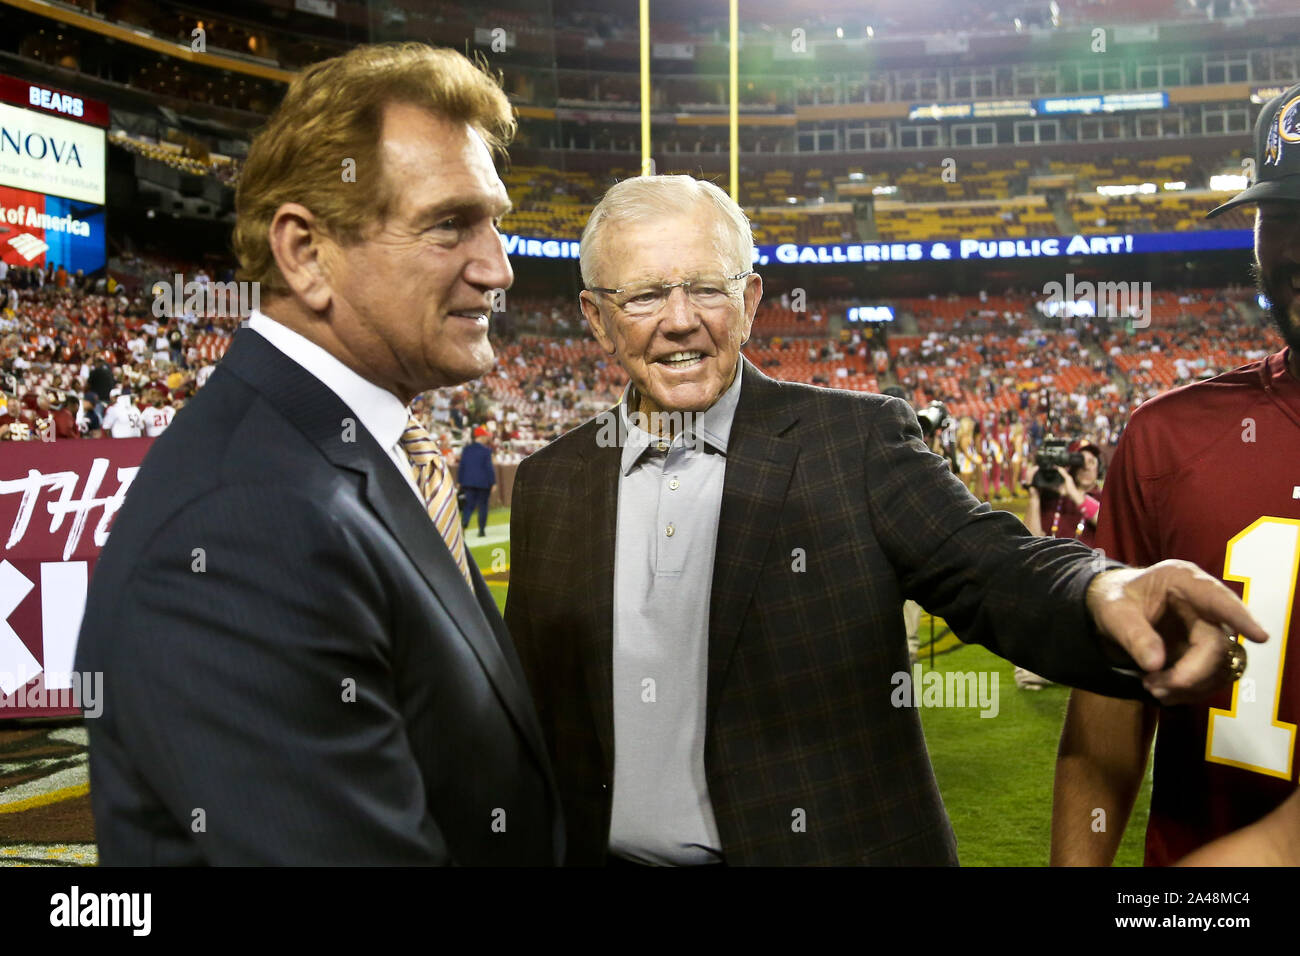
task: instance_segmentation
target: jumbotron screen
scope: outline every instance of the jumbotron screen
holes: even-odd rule
[[[12,266],[43,266],[54,264],[89,275],[105,267],[106,255],[104,212],[106,172],[105,145],[109,113],[107,105],[64,91],[0,74],[0,259]]]

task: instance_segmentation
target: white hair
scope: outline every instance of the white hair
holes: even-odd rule
[[[734,248],[734,273],[749,270],[753,260],[753,235],[749,221],[739,206],[721,189],[713,183],[683,175],[656,175],[629,178],[612,186],[594,208],[583,232],[580,244],[580,268],[584,286],[590,288],[599,284],[596,277],[601,260],[601,242],[610,222],[625,224],[678,215],[694,207],[705,206],[716,215],[719,236],[724,248]]]

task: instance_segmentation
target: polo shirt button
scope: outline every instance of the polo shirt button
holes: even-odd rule
[[[676,490],[680,487],[680,482],[677,478],[670,479],[669,486],[670,490]]]
[[[671,537],[674,535],[675,531],[674,525],[670,523],[667,527],[665,533],[667,537]]]

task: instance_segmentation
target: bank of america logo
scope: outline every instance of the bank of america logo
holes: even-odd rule
[[[46,251],[50,246],[30,233],[22,233],[10,239],[9,244],[29,263]]]

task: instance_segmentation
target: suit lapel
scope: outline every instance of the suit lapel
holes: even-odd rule
[[[365,494],[370,505],[402,547],[473,651],[504,704],[544,765],[544,745],[512,651],[508,654],[489,622],[500,617],[494,605],[481,604],[479,596],[467,588],[456,562],[429,517],[405,482],[374,443],[369,441],[381,457],[378,461],[366,460]],[[476,590],[487,590],[471,555],[469,557]]]
[[[585,644],[579,650],[596,728],[607,767],[612,769],[614,757],[614,724],[612,700],[613,602],[618,490],[622,448],[627,434],[617,406],[604,414],[614,414],[618,441],[599,443],[595,439],[583,449],[583,494],[575,504],[584,511],[588,548],[584,586],[580,595],[587,603],[589,618]],[[605,434],[594,429],[594,434]]]
[[[780,436],[797,421],[777,385],[742,358],[744,379],[728,442],[726,472],[719,519],[710,604],[707,697],[710,722],[733,654],[743,617],[752,599],[774,529],[778,522],[798,453],[798,441]]]
[[[488,591],[470,556],[470,563],[478,594],[471,592],[435,526],[381,447],[365,429],[356,429],[350,441],[344,439],[343,421],[356,418],[335,393],[250,328],[238,332],[218,367],[247,382],[306,436],[335,465],[362,474],[365,499],[414,564],[464,640],[469,645],[501,701],[532,748],[540,765],[546,767],[545,746],[511,645],[494,634],[490,622],[500,619],[493,603],[480,604],[479,594]]]

